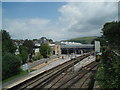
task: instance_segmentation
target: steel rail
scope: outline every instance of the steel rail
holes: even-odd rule
[[[44,80],[40,82],[40,81],[37,82],[33,85],[27,88],[33,89],[36,88],[41,88],[46,84],[53,80],[53,79],[59,75],[63,72],[70,68],[73,64],[74,63],[75,64],[79,62],[80,61],[76,61],[75,59],[75,61],[71,63],[71,64],[64,67],[54,73],[53,72],[51,76],[50,74],[50,76],[46,78],[46,76]],[[79,60],[82,60],[83,58],[87,58],[86,57],[88,54],[84,56]]]
[[[33,83],[36,83],[36,81],[38,81],[44,77],[48,76],[49,74],[53,73],[53,71],[57,70],[58,68],[60,68],[66,64],[68,64],[69,62],[73,62],[76,63],[88,56],[92,53],[88,53],[78,57],[76,59],[80,59],[78,61],[75,61],[75,58],[72,59],[72,60],[68,61],[51,69],[39,74],[34,77],[31,78],[11,88],[9,88],[9,90],[12,90],[17,88],[18,89],[19,88],[20,90],[25,89],[29,86],[31,86]],[[70,67],[70,65],[67,66]],[[59,74],[62,73],[62,71]],[[53,79],[52,77],[51,79]],[[48,78],[46,79],[47,80]],[[38,78],[38,77],[40,77]],[[60,69],[61,70],[61,69]],[[64,71],[64,70],[63,70]],[[56,72],[57,73],[57,72]],[[52,74],[53,75],[53,74]],[[58,75],[58,74],[57,74]]]
[[[85,71],[87,70],[79,70],[81,71],[68,80],[65,80],[67,81],[63,83],[59,86],[57,86],[59,87],[54,90],[61,88],[68,88],[75,83],[80,79],[83,77],[84,77],[84,75],[88,73],[89,72],[91,72],[89,71],[97,65],[95,64],[94,66],[94,63],[97,63],[95,62],[93,62],[93,63],[86,66],[81,69],[86,68],[90,70]],[[91,67],[89,66],[92,65]]]

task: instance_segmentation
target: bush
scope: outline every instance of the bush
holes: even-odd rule
[[[10,77],[19,73],[20,73],[21,69],[20,68],[21,62],[21,58],[12,54],[8,53],[7,53],[3,56],[2,65],[2,72],[3,70],[2,75],[2,80],[6,79]]]
[[[43,58],[43,57],[39,52],[38,55],[33,57],[32,59],[35,61]]]
[[[97,74],[96,79],[98,79],[100,86],[100,87],[104,89],[105,88],[109,88],[107,89],[112,88],[120,88],[119,81],[120,83],[120,58],[118,57],[113,53],[112,52],[110,49],[107,49],[103,51],[103,55],[102,56],[101,61]]]

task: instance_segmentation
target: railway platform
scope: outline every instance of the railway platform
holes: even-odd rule
[[[38,65],[31,68],[29,69],[32,70],[36,70],[29,73],[28,74],[18,78],[10,81],[3,84],[2,83],[2,88],[9,88],[18,84],[25,81],[26,80],[35,76],[41,73],[54,67],[67,61],[70,60],[70,57],[64,55],[65,58],[63,60],[60,56],[60,58],[53,58],[46,63],[42,62],[44,63],[41,63]]]
[[[3,88],[10,88],[14,86],[27,80],[28,79],[29,79],[39,74],[52,68],[61,64],[70,60],[72,58],[70,56],[66,56],[64,59],[60,57],[60,58],[53,59],[48,61],[47,63],[43,63],[33,68],[34,69],[36,70],[34,71],[33,71],[28,74],[17,79],[7,83],[8,84],[3,84]],[[84,62],[80,62],[79,65],[76,65],[76,69],[75,67],[76,70],[78,66],[82,65],[84,66],[85,64],[83,63],[86,62],[86,64],[90,62],[95,60],[93,56],[89,58],[86,58],[84,61]],[[76,57],[80,56],[81,55],[76,55]]]

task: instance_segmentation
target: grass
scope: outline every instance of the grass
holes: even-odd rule
[[[91,36],[89,37],[81,37],[72,39],[66,40],[62,40],[64,41],[77,42],[81,43],[90,44],[92,41],[93,40],[97,38],[96,36]]]
[[[4,83],[5,83],[18,78],[25,75],[29,73],[28,71],[21,71],[20,73],[16,75],[6,79],[1,82]]]

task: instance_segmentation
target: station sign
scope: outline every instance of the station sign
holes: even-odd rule
[[[95,52],[100,52],[100,41],[95,41]]]

